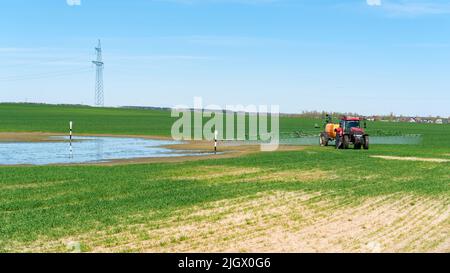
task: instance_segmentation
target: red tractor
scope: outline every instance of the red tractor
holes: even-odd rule
[[[341,118],[340,123],[338,124],[331,123],[331,118],[327,115],[327,122],[325,126],[325,131],[321,133],[320,138],[320,142],[321,146],[328,146],[330,141],[335,141],[336,149],[348,149],[351,143],[352,145],[353,143],[354,149],[361,149],[362,147],[367,150],[369,147],[369,135],[365,133],[365,132],[361,125],[361,122],[364,122],[364,128],[366,128],[366,123],[365,119],[357,117],[349,117],[345,116]]]

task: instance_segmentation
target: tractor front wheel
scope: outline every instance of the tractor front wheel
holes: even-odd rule
[[[364,136],[364,149],[367,150],[369,149],[369,137],[368,136]]]
[[[347,149],[349,148],[350,140],[348,135],[344,135],[343,140],[343,149]]]

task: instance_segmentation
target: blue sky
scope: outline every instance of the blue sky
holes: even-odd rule
[[[205,104],[270,104],[280,105],[281,112],[296,112],[308,110],[349,111],[364,114],[385,114],[391,112],[408,115],[433,115],[450,116],[450,1],[402,0],[353,0],[341,1],[319,0],[103,0],[4,0],[0,10],[0,101],[16,101],[94,104],[94,69],[90,61],[94,56],[94,47],[98,38],[102,39],[105,64],[105,103],[110,106],[129,105],[161,106],[192,105],[194,96],[202,96]]]

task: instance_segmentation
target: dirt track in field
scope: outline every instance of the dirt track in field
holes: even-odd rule
[[[389,160],[411,161],[423,162],[427,162],[442,163],[450,162],[450,159],[436,158],[431,158],[411,157],[407,157],[391,156],[387,156],[375,155],[370,157],[375,158],[377,158]]]
[[[142,158],[118,160],[113,160],[107,163],[100,163],[97,165],[108,165],[106,166],[129,164],[158,163],[170,163],[211,159],[217,159],[232,158],[255,153],[261,153],[260,145],[250,145],[228,146],[219,146],[217,154],[212,154],[213,150],[213,143],[206,141],[191,141],[186,143],[180,144],[167,145],[163,147],[175,150],[184,151],[195,151],[199,153],[205,153],[208,155],[190,156],[171,157],[151,158]],[[304,146],[280,145],[278,151],[301,151],[307,148]]]
[[[47,133],[36,132],[34,133],[6,133],[2,132],[1,134],[0,132],[0,142],[46,142],[65,141],[63,140],[55,140],[50,138],[50,137],[55,136],[59,136],[63,134]]]

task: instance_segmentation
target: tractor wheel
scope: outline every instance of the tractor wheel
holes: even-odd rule
[[[326,137],[325,133],[322,133],[320,137],[320,146],[328,146],[329,140],[327,136]]]
[[[364,136],[364,149],[367,150],[369,149],[369,137],[368,136]]]
[[[344,135],[343,140],[343,149],[348,149],[349,147],[350,140],[348,135]]]
[[[341,142],[340,144],[341,140],[339,139],[341,139],[339,135],[336,135],[335,143],[335,147],[336,149],[340,149],[341,147]]]

